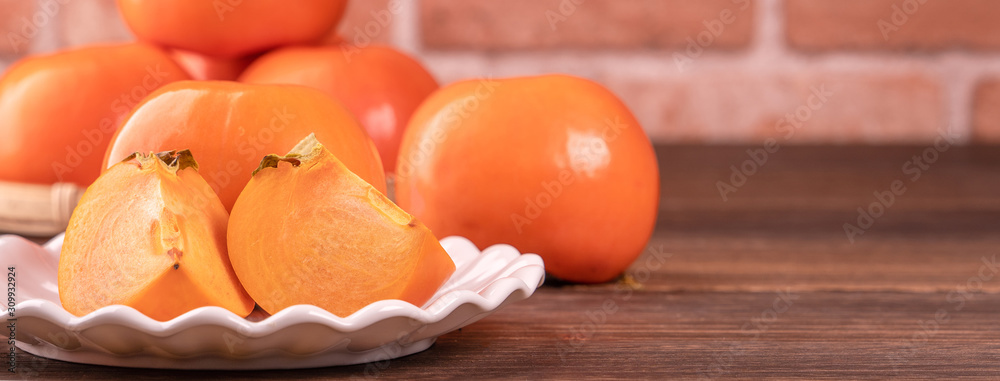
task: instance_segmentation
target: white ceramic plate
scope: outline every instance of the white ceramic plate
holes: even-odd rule
[[[166,322],[156,321],[129,307],[119,305],[102,308],[82,317],[76,317],[63,309],[58,298],[57,267],[63,236],[57,236],[42,247],[17,236],[0,236],[0,265],[5,274],[10,266],[15,268],[15,346],[26,352],[43,357],[73,362],[128,367],[190,369],[289,369],[354,364],[391,359],[423,351],[431,346],[438,336],[473,323],[507,304],[528,298],[544,280],[543,262],[537,255],[520,253],[509,245],[495,245],[481,252],[467,239],[455,237],[442,238],[441,243],[456,264],[456,272],[422,308],[397,300],[385,300],[374,303],[343,319],[313,305],[292,306],[266,318],[256,313],[245,319],[219,307],[202,307]],[[5,327],[0,332],[5,344],[10,333]],[[9,315],[5,313],[0,320],[7,327]]]

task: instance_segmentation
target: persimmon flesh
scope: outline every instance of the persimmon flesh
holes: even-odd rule
[[[118,304],[130,306],[154,319],[165,321],[202,306],[219,306],[245,318],[255,305],[238,281],[230,265],[226,246],[227,212],[216,195],[197,171],[197,165],[187,150],[151,155],[136,154],[117,164],[101,176],[87,189],[73,213],[67,229],[58,267],[58,285],[61,302],[68,312],[81,316],[106,306]]]
[[[310,135],[285,156],[266,156],[233,207],[228,234],[228,241],[233,267],[242,284],[262,309],[272,314],[292,305],[313,304],[340,316],[348,316],[376,300],[399,299],[419,306],[425,303],[455,270],[455,265],[429,229],[394,204],[380,192],[354,174]]]

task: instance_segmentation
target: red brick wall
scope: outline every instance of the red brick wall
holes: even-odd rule
[[[1000,1],[990,0],[404,0],[354,0],[340,32],[349,41],[393,44],[421,58],[444,84],[466,77],[527,75],[560,71],[591,78],[607,85],[628,103],[655,141],[670,143],[758,143],[768,136],[792,143],[926,143],[945,129],[966,141],[1000,143],[1000,12]],[[0,65],[6,65],[25,53],[50,51],[65,46],[131,39],[109,0],[0,0]],[[37,24],[37,33],[24,24]]]

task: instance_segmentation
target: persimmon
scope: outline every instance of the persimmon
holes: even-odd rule
[[[228,80],[232,81],[236,80],[245,68],[254,61],[254,56],[231,58],[222,58],[185,50],[181,49],[171,49],[169,52],[170,56],[189,74],[192,79],[199,80]]]
[[[375,301],[386,299],[399,299],[419,306],[425,303],[456,269],[454,263],[428,228],[394,204],[378,190],[354,174],[311,134],[285,156],[269,155],[265,157],[233,207],[228,234],[228,244],[234,270],[248,292],[263,310],[272,314],[295,304],[314,304],[339,316],[347,316]]]
[[[499,243],[511,244],[523,252],[537,253],[544,259],[548,273],[570,282],[593,283],[609,281],[626,269],[643,250],[651,235],[658,211],[659,181],[657,162],[651,143],[630,111],[611,91],[589,80],[563,75],[547,75],[534,77],[458,82],[436,92],[415,112],[405,133],[397,166],[396,198],[401,207],[426,223],[436,234],[465,236],[481,247]]]
[[[343,16],[347,0],[297,0],[293,2],[278,0],[218,0],[214,1],[196,0],[118,0],[118,7],[126,23],[139,39],[168,46],[220,57],[235,58],[286,45],[307,43],[320,41],[334,28]]]
[[[395,49],[385,46],[357,47],[345,44],[334,46],[302,47],[286,47],[265,54],[251,64],[240,77],[241,82],[250,83],[273,84],[281,83],[311,86],[341,101],[355,116],[373,139],[380,153],[386,172],[394,172],[396,159],[403,132],[411,115],[423,100],[439,87],[435,79],[418,61]]]
[[[112,141],[105,156],[105,168],[132,152],[162,151],[178,147],[187,147],[198,157],[203,175],[217,192],[227,210],[231,208],[262,156],[274,152],[284,152],[295,146],[302,136],[314,131],[319,138],[329,142],[329,147],[347,167],[381,191],[386,189],[385,176],[376,148],[364,130],[341,104],[317,90],[303,86],[287,85],[252,85],[223,81],[181,81],[163,87],[143,100],[126,119]]]
[[[197,171],[198,165],[187,150],[145,155],[137,153],[117,164],[98,178],[86,191],[74,211],[67,229],[58,267],[58,283],[60,299],[67,312],[81,316],[103,307],[118,304],[130,306],[154,319],[165,321],[202,306],[219,306],[245,318],[253,310],[254,303],[241,286],[229,262],[226,243],[228,215],[220,200]]]
[[[43,184],[70,182],[84,187],[92,183],[101,172],[101,161],[113,134],[122,120],[143,97],[164,84],[190,78],[162,49],[146,44],[129,44],[94,46],[26,58],[11,66],[0,81],[0,159],[18,165],[0,165],[0,180]]]

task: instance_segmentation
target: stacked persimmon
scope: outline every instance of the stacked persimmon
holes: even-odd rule
[[[387,47],[356,48],[358,65],[346,66],[341,46],[302,46],[320,41],[335,26],[344,11],[345,1],[301,1],[293,7],[276,0],[253,1],[228,8],[198,0],[172,1],[119,1],[120,11],[145,48],[164,61],[174,58],[198,82],[179,75],[178,81],[151,86],[114,130],[108,130],[103,166],[88,165],[88,169],[107,168],[88,189],[70,220],[59,270],[60,296],[67,311],[81,315],[110,304],[129,305],[153,318],[167,320],[200,306],[217,305],[245,317],[256,304],[270,314],[295,304],[314,304],[344,317],[379,299],[400,299],[421,306],[456,269],[453,262],[428,229],[388,200],[381,151],[395,154],[407,119],[422,99],[438,87],[435,81],[415,60]],[[233,82],[252,61],[255,73],[243,83]],[[290,150],[307,134],[310,138],[284,158],[269,155]],[[118,75],[114,64],[105,64],[105,77]],[[258,167],[262,159],[275,167]]]
[[[167,320],[201,306],[219,306],[245,317],[257,305],[270,314],[295,304],[315,304],[343,317],[378,299],[399,299],[423,305],[456,268],[433,234],[466,236],[481,247],[504,242],[544,257],[549,273],[566,280],[591,284],[615,279],[642,252],[656,219],[659,189],[657,163],[648,139],[626,106],[604,87],[590,81],[563,75],[462,81],[442,88],[418,61],[388,46],[353,46],[330,36],[344,12],[347,0],[302,0],[291,6],[282,1],[207,2],[202,0],[118,0],[119,11],[140,42],[86,48],[26,59],[14,65],[0,81],[0,159],[25,164],[0,167],[0,180],[38,183],[71,182],[88,187],[68,226],[59,269],[60,296],[65,308],[78,316],[111,304],[127,304],[156,319]],[[387,197],[387,178],[396,179],[399,207]]]

